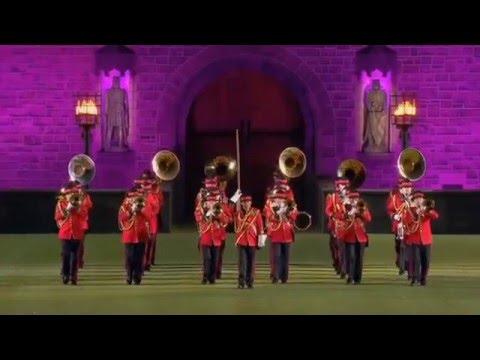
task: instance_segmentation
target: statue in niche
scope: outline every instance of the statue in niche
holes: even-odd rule
[[[128,96],[126,91],[120,87],[120,78],[116,75],[113,79],[112,86],[107,92],[106,100],[106,121],[104,145],[104,151],[124,151],[128,150],[128,145],[127,141],[129,132],[129,115]]]
[[[373,80],[372,84],[372,88],[365,96],[363,129],[362,152],[388,152],[388,124],[387,101],[387,94],[381,87],[379,80]]]

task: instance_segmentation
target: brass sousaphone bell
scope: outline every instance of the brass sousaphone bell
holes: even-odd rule
[[[94,179],[95,175],[95,164],[93,160],[88,156],[84,154],[80,154],[73,156],[68,165],[68,173],[71,181],[78,181],[82,185],[86,185]]]
[[[401,152],[398,158],[397,163],[397,167],[400,175],[405,178],[411,181],[417,181],[421,179],[424,175],[426,170],[426,162],[425,158],[422,153],[418,150],[414,148],[407,148]]]
[[[345,178],[349,180],[350,184],[350,189],[354,190],[359,188],[364,182],[366,178],[366,169],[362,162],[358,160],[354,159],[347,159],[342,161],[337,170],[337,178]]]
[[[171,181],[176,178],[180,170],[180,162],[176,154],[171,151],[167,150],[162,150],[157,152],[152,160],[152,169],[156,176],[162,181]]]
[[[229,156],[221,155],[216,157],[212,160],[207,163],[204,168],[204,173],[207,178],[218,177],[220,181],[228,181],[234,178],[236,174],[237,170],[237,163],[235,159]]]
[[[281,152],[278,160],[278,164],[279,168],[283,175],[289,178],[297,178],[301,176],[305,172],[307,163],[305,154],[299,148],[295,147],[288,147]]]
[[[280,171],[285,177],[290,178],[297,178],[301,176],[305,172],[307,164],[306,156],[303,151],[296,147],[286,147],[281,153],[278,160],[278,167]],[[312,218],[310,214],[305,211],[298,211],[298,215],[294,225],[297,230],[304,231],[308,229],[312,224]]]

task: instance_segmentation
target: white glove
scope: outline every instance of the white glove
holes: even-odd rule
[[[235,193],[230,199],[231,202],[233,203],[237,203],[240,198],[242,194],[240,189],[237,189]]]
[[[278,209],[278,214],[280,215],[284,215],[286,213],[287,209],[287,207],[285,206],[281,206],[279,210]]]
[[[206,213],[206,217],[210,217],[213,216],[213,212],[214,213],[212,209],[211,209]]]
[[[132,207],[132,211],[135,212],[139,211],[138,210],[138,208],[137,204],[134,204]]]
[[[401,216],[399,214],[395,214],[393,217],[394,220],[396,221],[400,221],[401,220]]]
[[[74,207],[71,203],[68,203],[67,207],[67,211],[71,211]]]

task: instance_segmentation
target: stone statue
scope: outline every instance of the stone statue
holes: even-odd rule
[[[388,126],[387,103],[387,94],[381,87],[379,80],[373,80],[372,85],[372,89],[365,95],[365,103],[362,151],[369,152],[388,152]]]
[[[128,149],[128,145],[127,141],[129,132],[129,117],[128,96],[126,91],[120,87],[120,78],[116,75],[113,79],[112,87],[107,91],[106,112],[106,124],[104,146],[104,151],[123,151]]]

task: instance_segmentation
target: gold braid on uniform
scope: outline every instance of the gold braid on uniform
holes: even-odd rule
[[[270,229],[270,231],[277,231],[284,222],[286,222],[291,223],[288,220],[288,218],[286,221],[282,218],[280,218],[278,222],[278,226],[273,229]],[[274,214],[276,214],[275,210],[274,212],[272,207],[271,205],[269,206],[271,210]]]
[[[201,224],[198,224],[197,222],[197,229],[199,233],[200,236],[209,231],[212,225],[212,221],[207,219],[208,222],[205,229],[205,227],[202,228]],[[204,218],[205,218],[205,213],[202,206],[201,207],[201,203],[198,203],[197,208],[199,208],[199,210]]]
[[[408,235],[415,233],[419,228],[420,226],[421,217],[417,215],[417,216],[413,214],[410,208],[408,207],[407,211],[411,214],[414,220],[413,221],[413,227],[408,227],[410,226],[405,225],[405,233]],[[414,219],[417,218],[416,220]]]
[[[127,224],[127,226],[123,226],[122,222],[119,216],[118,224],[121,232],[122,231],[130,230],[133,226],[135,222],[135,218],[133,215],[130,223]],[[123,204],[120,208],[119,213],[119,215],[122,211],[127,212],[129,212],[128,211]]]
[[[239,230],[235,222],[235,233],[239,234],[240,233],[241,233],[253,224],[254,219],[255,220],[258,213],[258,210],[255,210],[251,208],[245,215],[242,219],[240,216],[241,224],[240,228]],[[253,211],[253,216],[251,221],[248,224],[246,220],[248,217]]]
[[[65,219],[63,221],[59,221],[57,222],[57,226],[59,229],[62,228],[65,223],[70,219],[71,215],[71,213],[66,211],[67,210],[62,209],[61,205],[60,207],[60,202],[64,200],[59,200],[57,203],[56,208],[57,206],[62,213]]]

